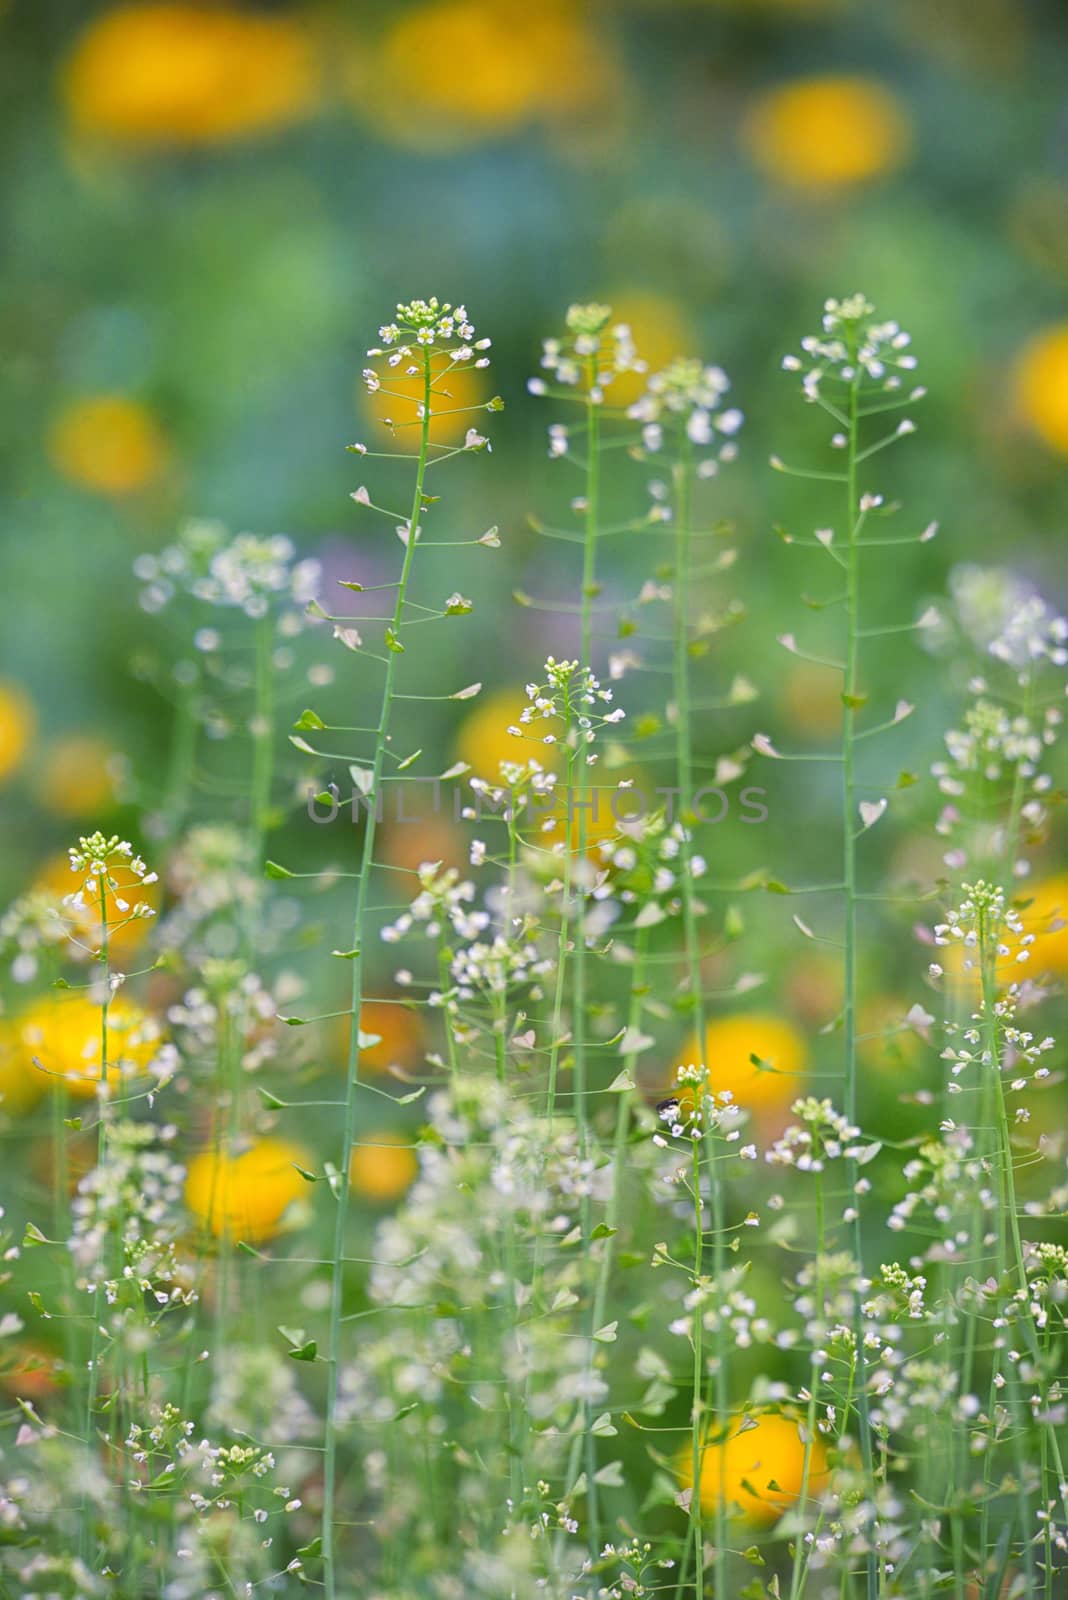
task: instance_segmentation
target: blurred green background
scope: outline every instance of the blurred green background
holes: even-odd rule
[[[540,347],[574,298],[610,301],[654,366],[686,351],[723,364],[747,419],[739,462],[714,483],[706,511],[733,523],[741,557],[708,604],[742,598],[747,615],[708,659],[709,692],[744,671],[761,700],[701,725],[706,755],[743,747],[755,728],[817,742],[834,734],[839,706],[834,677],[783,656],[774,635],[809,626],[798,592],[821,589],[824,573],[773,537],[776,521],[806,528],[834,520],[825,485],[797,485],[767,471],[770,450],[796,460],[825,439],[779,362],[816,323],[823,297],[860,289],[913,333],[929,398],[916,410],[920,432],[885,459],[876,483],[907,503],[903,533],[938,518],[942,535],[872,568],[872,620],[914,616],[962,560],[1005,564],[1063,597],[1059,536],[1068,510],[1068,15],[1062,5],[995,0],[706,0],[702,3],[441,0],[412,4],[88,4],[73,0],[10,0],[0,11],[6,241],[2,325],[4,680],[0,730],[6,891],[19,891],[77,828],[123,814],[110,757],[128,758],[146,804],[157,794],[168,744],[168,709],[142,664],[175,649],[139,606],[130,564],[195,514],[261,533],[284,531],[333,573],[387,570],[396,550],[347,498],[369,470],[344,451],[352,439],[385,439],[359,388],[363,350],[397,299],[430,293],[465,302],[495,351],[485,393],[505,396],[492,458],[458,464],[438,528],[452,538],[500,525],[504,551],[446,566],[440,580],[477,598],[475,617],[442,636],[423,678],[520,684],[569,628],[513,606],[512,589],[565,598],[577,585],[567,546],[545,544],[526,516],[558,512],[575,486],[544,452],[552,406],[525,393]],[[766,829],[732,830],[723,847],[731,868],[765,862],[797,881],[834,859],[837,837],[824,771],[791,768]],[[872,693],[922,702],[881,771],[928,768],[958,684],[910,640],[871,653]],[[640,539],[604,548],[606,592],[630,597],[664,552]],[[924,784],[873,847],[911,865],[906,833],[934,809]],[[464,706],[415,717],[414,743],[451,757]],[[614,489],[642,504],[642,474]],[[771,921],[787,944],[792,932],[780,902]]]

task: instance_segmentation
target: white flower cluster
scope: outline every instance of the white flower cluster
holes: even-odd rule
[[[539,952],[534,943],[499,934],[490,942],[476,940],[460,949],[453,958],[451,972],[456,988],[447,1000],[450,1009],[477,996],[503,996],[521,987],[528,989],[528,998],[533,1000],[542,997],[538,981],[553,970],[555,962]],[[428,999],[432,1005],[444,1003],[447,998],[433,992]]]
[[[553,381],[567,389],[582,389],[584,398],[597,405],[603,401],[606,390],[618,375],[629,372],[644,373],[647,364],[639,358],[629,326],[624,323],[612,324],[612,310],[607,305],[592,304],[570,306],[566,318],[567,336],[544,339],[540,366],[551,375]],[[551,432],[551,454],[565,454],[567,449],[566,430],[557,425]],[[528,392],[537,395],[548,394],[548,385],[542,377],[528,380]]]
[[[202,520],[186,523],[176,541],[158,554],[141,554],[134,563],[134,574],[146,584],[140,598],[143,609],[151,613],[162,611],[180,592],[220,609],[238,609],[253,620],[267,616],[273,607],[282,607],[281,632],[292,635],[300,630],[303,609],[316,598],[320,579],[320,564],[313,559],[297,560],[293,542],[284,535],[261,537],[246,533],[232,536],[223,523]],[[218,647],[212,630],[202,630],[197,643],[206,649]]]
[[[990,654],[1016,669],[1024,682],[1031,665],[1045,660],[1060,669],[1068,665],[1068,620],[1051,610],[1041,596],[1033,593],[1013,607],[998,633],[988,646]]]
[[[252,872],[249,840],[242,830],[229,823],[196,825],[180,839],[168,862],[167,887],[174,901],[161,919],[157,937],[162,948],[183,955],[186,965],[200,969],[207,960],[231,957],[240,952],[243,927],[256,925],[258,954],[273,950],[298,915],[293,901],[273,898],[268,902],[264,880]]]
[[[733,1144],[738,1139],[743,1116],[731,1090],[717,1091],[712,1087],[710,1070],[703,1064],[685,1064],[676,1070],[676,1092],[660,1103],[657,1109],[660,1122],[665,1125],[672,1138],[699,1140],[707,1133],[714,1132]],[[654,1143],[662,1146],[665,1140],[659,1135],[654,1135]]]
[[[618,823],[618,832],[598,842],[597,852],[609,875],[604,888],[624,905],[638,907],[634,926],[647,927],[682,912],[682,881],[687,874],[696,881],[705,875],[708,866],[703,856],[689,851],[692,835],[679,820],[668,823],[664,811],[644,817],[624,818]]]
[[[698,470],[702,476],[713,475],[719,463],[735,459],[738,447],[731,441],[744,421],[741,411],[735,408],[721,408],[721,402],[731,386],[726,373],[718,366],[706,365],[695,359],[681,358],[649,377],[645,392],[628,410],[628,416],[642,423],[642,442],[647,451],[655,455],[664,448],[666,434],[669,440],[680,432],[696,447],[705,448],[713,444],[718,433],[727,439],[715,456],[701,463]]]
[[[20,985],[34,982],[40,971],[42,952],[61,944],[68,939],[70,931],[60,912],[63,896],[43,889],[32,889],[11,904],[0,919],[0,948],[10,963],[10,974],[13,982]]]
[[[388,943],[396,943],[419,927],[428,939],[439,939],[448,926],[462,939],[474,940],[489,926],[491,919],[488,911],[471,909],[476,896],[475,883],[461,878],[459,871],[454,867],[443,868],[440,862],[421,863],[416,872],[420,888],[407,911],[381,930],[381,938]]]
[[[901,389],[904,374],[912,372],[918,363],[908,349],[912,338],[893,321],[876,322],[874,308],[863,295],[857,294],[842,300],[829,299],[825,302],[821,334],[807,336],[801,340],[802,356],[786,355],[781,363],[785,370],[803,373],[802,386],[807,399],[814,402],[819,398],[822,381],[829,377],[849,386],[866,378],[881,390],[894,391]],[[920,399],[925,391],[920,388],[912,390],[910,398]]]
[[[154,1124],[119,1121],[110,1126],[104,1160],[83,1176],[72,1203],[73,1231],[68,1246],[84,1288],[92,1293],[101,1277],[108,1305],[114,1305],[124,1297],[129,1306],[139,1305],[146,1294],[160,1307],[191,1305],[195,1300],[192,1269],[177,1250],[187,1223],[181,1206],[185,1171],[165,1149],[178,1132],[174,1127],[157,1128]]]
[[[416,349],[444,355],[454,364],[471,362],[480,369],[489,365],[489,358],[480,353],[490,349],[491,341],[487,338],[476,339],[476,330],[464,305],[455,306],[432,297],[397,304],[395,320],[379,328],[382,347],[372,347],[367,351],[368,357],[377,358],[387,354],[390,368],[396,368],[413,357]],[[363,373],[369,387],[376,374],[372,371]],[[421,366],[408,369],[409,375],[422,371]]]
[[[798,1123],[790,1125],[766,1153],[765,1161],[774,1165],[794,1167],[801,1171],[821,1173],[828,1161],[843,1157],[857,1159],[864,1155],[864,1149],[859,1143],[861,1130],[836,1111],[828,1098],[805,1097],[795,1102],[791,1108],[792,1114],[800,1119]]]
[[[1035,935],[1025,931],[1019,913],[1007,903],[1005,890],[980,879],[975,885],[963,884],[960,905],[947,911],[945,922],[935,925],[933,932],[934,944],[945,947],[955,945],[965,950],[964,966],[969,971],[985,959],[1003,961],[1012,958],[1018,962],[1027,962]],[[1011,933],[1017,947],[1015,953],[1004,938]]]
[[[1020,712],[1011,712],[996,702],[980,696],[965,712],[963,730],[947,730],[945,740],[952,764],[938,763],[931,768],[944,795],[959,795],[965,792],[964,774],[977,773],[989,781],[1001,779],[1004,764],[1012,767],[1019,765],[1022,777],[1032,776],[1046,746],[1055,742],[1062,717],[1057,707],[1047,708],[1043,726],[1037,727],[1032,719]]]
[[[536,729],[538,724],[550,724],[546,731],[537,736],[543,744],[550,746],[561,744],[571,749],[592,744],[600,728],[623,721],[626,713],[619,706],[606,714],[592,715],[590,709],[613,701],[615,693],[609,688],[604,688],[592,670],[581,667],[577,660],[561,660],[549,655],[545,663],[545,682],[526,684],[527,704],[520,713],[517,725],[509,726],[509,733],[518,738],[524,737],[524,729]],[[587,764],[592,765],[597,757],[588,755]]]
[[[280,975],[270,987],[257,974],[246,971],[240,962],[208,958],[200,969],[204,981],[186,991],[182,998],[168,1009],[167,1016],[184,1059],[202,1060],[212,1071],[223,1039],[229,1049],[239,1048],[241,1070],[248,1074],[255,1073],[279,1054],[278,1013],[301,993],[304,985],[294,976]],[[287,1039],[287,1058],[293,1048]]]

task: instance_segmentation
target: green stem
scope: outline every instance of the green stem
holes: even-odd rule
[[[804,1517],[808,1505],[813,1443],[816,1438],[821,1361],[812,1363],[806,1421],[806,1437],[804,1445],[801,1484],[798,1504],[800,1516]],[[823,1340],[825,1316],[822,1273],[825,1227],[824,1202],[821,1175],[817,1172],[814,1177],[816,1209],[815,1283],[817,1339]],[[801,1600],[807,1578],[811,1546],[807,1544],[800,1525],[795,1539],[789,1600]]]
[[[326,1600],[337,1600],[338,1578],[335,1550],[334,1500],[336,1491],[338,1430],[336,1418],[339,1388],[340,1341],[343,1294],[343,1266],[350,1194],[349,1165],[357,1130],[358,1090],[360,1085],[359,1030],[363,988],[363,944],[382,774],[390,726],[397,652],[387,648],[383,689],[366,815],[353,925],[351,989],[351,1022],[343,1132],[337,1184],[328,1345],[329,1376],[324,1448],[324,1496],[321,1537]],[[429,351],[422,354],[424,387],[419,446],[411,512],[393,620],[393,638],[399,636],[422,510],[423,486],[429,452],[432,374]]]
[[[195,682],[179,684],[171,737],[171,748],[164,811],[166,837],[172,841],[179,832],[188,809],[195,762],[197,731],[196,703],[197,687]]]
[[[860,375],[850,383],[847,440],[846,650],[843,699],[842,776],[844,916],[844,1114],[851,1124],[857,1125],[857,942],[855,728],[858,699],[859,617],[858,526],[860,518],[857,479]],[[873,1494],[875,1482],[860,1290],[853,1301],[853,1328],[856,1344],[857,1376],[857,1405],[862,1465],[868,1492]],[[863,1277],[863,1236],[855,1189],[858,1177],[857,1161],[851,1156],[846,1163],[854,1213],[853,1251]],[[866,1600],[876,1600],[879,1590],[878,1566],[873,1540],[866,1554]]]
[[[274,697],[272,651],[274,620],[269,614],[257,623],[255,634],[255,678],[252,729],[252,768],[250,794],[250,852],[253,871],[258,873],[262,866],[264,842],[269,820],[273,771]]]
[[[688,441],[683,440],[680,457],[673,468],[675,540],[673,596],[674,638],[673,690],[675,701],[676,762],[680,817],[684,833],[680,849],[681,895],[687,978],[699,1058],[705,1060],[706,1018],[701,963],[699,919],[692,870],[691,828],[697,824],[693,803],[693,741],[691,707],[689,629],[693,463]],[[712,1218],[712,1263],[718,1301],[723,1292],[726,1273],[724,1189],[709,1124],[705,1132]],[[718,1315],[715,1339],[715,1376],[714,1397],[717,1431],[724,1435],[729,1426],[729,1366],[722,1317]],[[714,1557],[715,1595],[727,1595],[729,1579],[725,1499],[720,1491],[715,1508]],[[691,1518],[695,1547],[697,1600],[703,1600],[704,1586],[701,1517],[700,1471],[703,1454],[695,1452]],[[695,1359],[694,1427],[703,1408],[700,1386],[704,1377]]]
[[[84,1424],[86,1485],[83,1489],[81,1505],[80,1548],[82,1561],[89,1562],[91,1547],[91,1509],[88,1485],[94,1473],[93,1418],[99,1392],[100,1338],[100,1323],[104,1305],[104,1281],[106,1277],[106,1261],[98,1262],[97,1280],[94,1290],[93,1315]],[[107,1149],[107,1117],[106,1096],[108,1056],[108,1022],[110,1001],[109,934],[107,907],[107,870],[105,865],[99,880],[99,905],[101,921],[101,945],[97,958],[103,969],[103,995],[101,1005],[100,1047],[101,1051],[100,1074],[101,1093],[98,1110],[97,1147],[96,1164],[99,1169],[105,1162]]]

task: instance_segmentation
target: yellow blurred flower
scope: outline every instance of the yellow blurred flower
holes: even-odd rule
[[[442,413],[430,421],[429,438],[436,443],[453,444],[460,442],[470,427],[480,428],[485,419],[483,414],[469,409],[492,398],[493,393],[486,370],[471,368],[454,372],[437,380],[430,410]],[[358,402],[367,415],[385,431],[389,433],[388,422],[407,425],[399,438],[405,440],[414,431],[410,425],[417,417],[417,404],[423,403],[424,377],[406,375],[399,371],[390,373],[384,384],[388,394],[380,390],[368,394],[362,381],[357,391]]]
[[[317,92],[316,61],[307,31],[298,19],[283,14],[270,17],[230,8],[178,3],[118,5],[91,22],[79,39],[62,73],[62,92],[73,123],[80,130],[133,146],[208,144],[288,125],[310,109]]]
[[[350,1162],[350,1178],[352,1189],[373,1202],[386,1203],[399,1198],[410,1187],[418,1172],[418,1162],[414,1150],[402,1134],[376,1130],[369,1134],[367,1142],[356,1145],[352,1151]]]
[[[118,395],[94,395],[74,401],[58,415],[50,431],[48,443],[51,460],[66,478],[93,492],[120,497],[144,489],[160,477],[168,462],[168,449],[163,434],[150,412],[137,402]]]
[[[1035,935],[1027,962],[1018,964],[1011,958],[1016,955],[1019,941],[1009,936],[1005,941],[1011,952],[1010,959],[1004,964],[1004,976],[1014,979],[1029,976],[1037,978],[1043,974],[1063,974],[1068,971],[1068,872],[1017,890],[1014,898],[1020,906],[1020,915],[1025,934]],[[999,964],[999,977],[1003,969]]]
[[[158,910],[160,894],[160,884],[146,885],[124,866],[116,862],[108,871],[118,887],[114,891],[104,886],[103,912],[107,919],[109,952],[112,962],[124,960],[141,945],[150,931],[154,918],[129,918],[129,911],[122,911],[120,900],[129,907],[140,901]],[[60,916],[74,939],[89,951],[97,950],[102,943],[103,921],[99,900],[91,905],[87,898],[81,907],[59,906]],[[68,855],[62,854],[49,859],[39,871],[31,886],[32,890],[55,895],[57,901],[79,890],[83,879],[71,870]]]
[[[769,1525],[800,1499],[803,1485],[805,1449],[796,1420],[777,1414],[767,1414],[751,1419],[734,1418],[730,1434],[725,1440],[708,1444],[702,1453],[700,1491],[702,1508],[713,1513],[722,1495],[729,1515],[753,1523]],[[808,1497],[818,1496],[827,1483],[826,1453],[818,1437],[811,1445],[808,1487]],[[677,1468],[682,1483],[689,1488],[693,1483],[692,1453],[683,1450],[678,1457]]]
[[[11,682],[0,682],[0,782],[4,781],[17,769],[33,738],[36,728],[36,715],[32,702],[21,687]]]
[[[425,1032],[420,1016],[406,1006],[385,1001],[365,1000],[360,1009],[360,1030],[363,1035],[377,1037],[378,1042],[361,1050],[359,1057],[361,1070],[385,1074],[395,1067],[404,1072],[412,1072],[421,1065],[426,1045]],[[348,1045],[349,1019],[344,1018],[345,1049]]]
[[[753,1012],[733,1014],[710,1021],[706,1026],[704,1052],[693,1034],[674,1064],[672,1075],[678,1066],[703,1063],[708,1069],[710,1084],[715,1092],[731,1091],[741,1108],[758,1112],[785,1108],[803,1092],[803,1077],[808,1067],[808,1048],[805,1038],[793,1023],[777,1015]],[[754,1055],[774,1069],[770,1071],[755,1065],[750,1058]]]
[[[1045,329],[1027,344],[1018,359],[1015,370],[1015,389],[1020,413],[1044,442],[1059,452],[1068,453],[1068,321]]]
[[[109,765],[114,756],[114,749],[101,737],[85,734],[66,734],[54,740],[45,751],[37,778],[37,788],[43,805],[55,815],[77,818],[107,811],[114,802],[114,788]],[[75,881],[71,874],[72,887]]]
[[[306,1194],[308,1186],[293,1164],[307,1168],[308,1158],[299,1146],[266,1136],[235,1156],[224,1149],[203,1151],[191,1159],[187,1172],[185,1198],[188,1208],[216,1236],[224,1235],[254,1243],[264,1241],[280,1231],[287,1208]]]
[[[458,758],[470,766],[474,775],[492,783],[500,782],[500,765],[502,761],[521,762],[529,752],[522,742],[508,732],[509,727],[518,724],[519,716],[528,702],[523,687],[495,689],[479,698],[460,726],[455,747]]]
[[[565,118],[605,100],[616,84],[615,65],[608,50],[584,18],[582,8],[557,0],[541,0],[535,7],[518,0],[434,0],[405,10],[384,32],[376,52],[353,63],[348,86],[363,115],[390,139],[417,149],[435,151],[518,130],[532,122]]]
[[[32,1110],[44,1093],[48,1081],[43,1073],[32,1064],[32,1052],[24,1047],[20,1039],[18,1026],[8,1018],[0,1024],[0,1113],[17,1116]]]
[[[101,1079],[102,1011],[98,1005],[81,996],[64,995],[37,1000],[11,1021],[9,1034],[14,1059],[4,1066],[4,1077],[14,1085],[16,1074],[22,1073],[48,1087],[51,1079],[63,1078],[67,1092],[82,1099],[95,1096]],[[144,1074],[159,1053],[161,1040],[160,1024],[134,1004],[119,997],[108,1006],[106,1078],[112,1090],[128,1078]]]
[[[858,76],[828,76],[803,79],[772,88],[756,98],[742,126],[742,140],[752,160],[775,180],[796,187],[834,189],[869,181],[899,167],[907,156],[911,141],[909,123],[900,101],[879,81]]]

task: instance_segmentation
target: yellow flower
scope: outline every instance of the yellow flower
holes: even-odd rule
[[[493,396],[485,369],[468,368],[443,376],[436,382],[430,410],[443,413],[430,421],[429,438],[436,443],[455,444],[461,441],[470,427],[480,428],[485,419],[484,414],[468,408],[484,403]],[[358,391],[359,403],[373,421],[388,433],[387,420],[407,425],[398,438],[404,440],[414,431],[410,425],[417,417],[416,405],[423,403],[424,379],[419,375],[413,376],[391,371],[385,382],[388,394],[380,390],[368,394],[362,382]]]
[[[21,1045],[18,1028],[11,1020],[6,1019],[0,1026],[0,1113],[9,1116],[22,1114],[33,1109],[44,1093],[48,1082],[44,1074],[33,1065],[32,1052]]]
[[[533,7],[522,0],[434,0],[405,10],[386,30],[375,53],[352,64],[349,87],[363,114],[391,139],[417,149],[438,151],[492,136],[510,134],[537,120],[554,121],[605,101],[617,79],[610,55],[585,22],[580,9],[557,0],[541,0]]]
[[[36,729],[36,715],[32,702],[19,686],[10,682],[0,682],[0,782],[6,780],[18,767],[32,740]]]
[[[1025,963],[1017,964],[1012,958],[1017,952],[1019,940],[1009,936],[1005,940],[1011,951],[1010,959],[998,965],[999,975],[1014,981],[1027,976],[1037,977],[1047,973],[1062,974],[1068,971],[1068,872],[1029,886],[1020,886],[1014,897],[1020,908],[1020,915],[1025,934],[1035,935],[1029,958]]]
[[[481,697],[462,722],[456,742],[457,756],[471,767],[473,774],[492,784],[500,782],[500,761],[522,762],[529,753],[529,747],[508,732],[509,726],[518,725],[519,716],[528,702],[523,687],[497,689]]]
[[[906,158],[911,140],[908,122],[900,102],[878,81],[857,76],[826,76],[799,80],[776,87],[757,97],[743,124],[742,139],[753,161],[775,180],[796,187],[833,189],[862,183],[898,168]]]
[[[268,1239],[279,1231],[288,1208],[307,1193],[307,1184],[293,1165],[308,1166],[308,1158],[299,1146],[271,1137],[259,1139],[244,1151],[233,1156],[225,1150],[206,1150],[191,1158],[187,1172],[185,1198],[188,1208],[216,1237],[224,1234],[253,1243]]]
[[[802,1497],[805,1449],[796,1421],[778,1414],[766,1414],[754,1419],[733,1418],[730,1435],[723,1441],[708,1444],[702,1453],[700,1491],[702,1508],[713,1513],[722,1495],[730,1516],[768,1526]],[[811,1445],[808,1487],[809,1498],[819,1494],[827,1482],[826,1454],[818,1437]],[[693,1487],[692,1454],[684,1451],[679,1454],[677,1469],[684,1486]]]
[[[65,408],[54,421],[49,436],[49,453],[56,467],[68,479],[93,492],[119,497],[142,490],[159,478],[168,461],[168,449],[162,433],[152,415],[139,403],[118,395],[97,395],[79,399]]]
[[[176,3],[118,5],[88,24],[62,74],[62,89],[71,119],[80,130],[134,146],[208,144],[286,125],[306,112],[316,96],[316,64],[306,29],[293,17],[257,15],[229,8]]]
[[[398,1199],[410,1187],[418,1172],[418,1161],[412,1148],[402,1134],[376,1130],[368,1135],[367,1142],[356,1145],[352,1151],[350,1162],[350,1179],[352,1188],[369,1200],[385,1203]]]
[[[105,886],[103,912],[107,919],[109,956],[121,962],[142,944],[155,918],[130,918],[128,910],[124,912],[118,902],[122,900],[130,909],[138,901],[158,909],[160,884],[146,885],[120,863],[114,863],[108,872],[119,887],[114,891]],[[86,894],[82,907],[59,906],[62,898],[78,891],[84,879],[71,871],[69,858],[63,854],[51,858],[40,870],[31,886],[33,890],[54,895],[62,919],[73,939],[88,950],[95,951],[102,944],[103,920],[99,899],[91,904]]]
[[[42,802],[48,810],[59,816],[78,818],[105,812],[114,804],[114,787],[109,765],[114,755],[113,747],[95,735],[69,734],[58,738],[46,749],[38,777],[37,787]],[[71,874],[71,887],[76,882]]]
[[[1035,337],[1022,351],[1015,368],[1015,387],[1019,411],[1044,442],[1059,452],[1068,453],[1068,323],[1061,323],[1046,329]]]
[[[803,1078],[808,1066],[808,1048],[802,1033],[787,1019],[765,1013],[740,1013],[713,1020],[706,1025],[704,1052],[693,1035],[674,1066],[704,1063],[708,1070],[711,1088],[717,1092],[731,1091],[741,1108],[756,1111],[773,1111],[787,1106],[803,1092]],[[771,1071],[755,1066],[750,1058],[753,1054],[776,1070]]]
[[[14,1059],[4,1070],[4,1077],[21,1073],[39,1078],[45,1088],[63,1078],[67,1093],[84,1099],[96,1095],[101,1078],[102,1008],[81,995],[39,1000],[11,1021],[11,1036]],[[126,1079],[144,1074],[160,1049],[161,1031],[157,1022],[134,1004],[118,997],[108,1007],[106,1078],[112,1090]]]
[[[414,1071],[422,1063],[426,1042],[423,1024],[418,1014],[403,1005],[384,1001],[364,1000],[360,1012],[360,1032],[366,1036],[377,1036],[378,1042],[361,1050],[359,1056],[361,1070],[377,1074],[388,1073],[394,1067],[406,1073]],[[343,1048],[347,1052],[349,1041],[349,1017],[343,1020]]]

